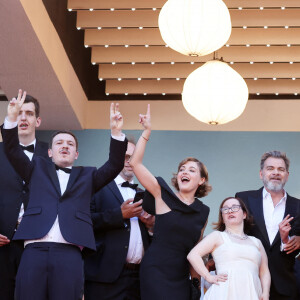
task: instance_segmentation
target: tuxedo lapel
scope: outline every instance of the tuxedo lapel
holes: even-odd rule
[[[120,203],[121,204],[123,204],[124,200],[119,190],[119,189],[114,180],[112,181],[108,184],[108,186],[109,188],[115,196]]]
[[[55,187],[55,188],[59,194],[60,196],[61,194],[61,193],[59,181],[55,167],[55,164],[53,163],[48,163],[47,166],[49,176],[52,182]]]
[[[248,203],[250,209],[252,213],[258,228],[261,232],[268,244],[270,244],[268,234],[266,228],[263,212],[263,204],[262,193],[262,189],[261,189],[259,190],[258,190],[255,196],[249,196],[248,199],[249,202]]]
[[[64,194],[69,190],[76,181],[76,180],[80,174],[82,169],[82,167],[73,167],[71,171],[71,172],[68,182],[65,193]]]

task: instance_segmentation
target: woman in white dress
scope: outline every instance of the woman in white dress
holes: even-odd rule
[[[192,266],[204,279],[212,284],[204,296],[204,300],[268,300],[271,280],[266,253],[260,241],[254,237],[245,234],[251,225],[251,218],[245,205],[241,199],[231,197],[224,199],[220,206],[219,220],[215,227],[218,230],[211,233],[192,249],[188,256],[188,259]],[[216,268],[216,275],[210,274],[204,264],[202,257],[208,253],[212,253]]]

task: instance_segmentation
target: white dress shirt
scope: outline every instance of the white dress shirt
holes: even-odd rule
[[[130,223],[131,227],[130,234],[130,238],[128,250],[127,257],[126,261],[129,263],[139,264],[144,254],[144,250],[142,238],[138,220],[138,217],[132,217],[134,218],[130,218]],[[115,178],[115,183],[116,183],[122,196],[124,201],[128,200],[129,199],[133,199],[136,193],[137,192],[133,189],[128,187],[123,187],[121,186],[122,184],[125,180],[119,175]],[[129,183],[133,183],[133,179],[132,181]]]
[[[270,243],[270,245],[272,244],[278,232],[279,228],[279,224],[283,219],[286,206],[286,202],[287,196],[286,192],[284,190],[284,195],[282,199],[279,201],[275,207],[274,206],[272,198],[269,192],[264,188],[263,191],[263,211],[265,223]]]

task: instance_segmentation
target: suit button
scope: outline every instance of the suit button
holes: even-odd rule
[[[26,191],[24,190],[21,192],[24,194],[26,194]]]
[[[125,246],[125,249],[128,249],[128,246]]]
[[[130,232],[130,228],[128,228],[127,231]]]

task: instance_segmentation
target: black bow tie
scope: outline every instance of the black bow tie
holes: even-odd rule
[[[32,144],[28,146],[26,146],[20,145],[23,151],[25,150],[29,152],[34,153],[34,145]]]
[[[132,184],[127,181],[124,182],[120,185],[123,187],[127,187],[131,188],[135,190],[137,189],[138,184]]]
[[[56,170],[61,170],[68,174],[70,174],[72,169],[70,168],[66,168],[55,165]]]

